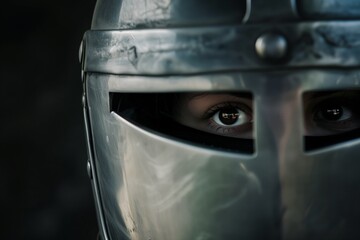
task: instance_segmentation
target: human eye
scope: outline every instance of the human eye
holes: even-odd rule
[[[205,119],[207,119],[208,123],[209,132],[217,134],[224,135],[232,137],[247,138],[251,138],[252,125],[253,121],[252,112],[250,107],[245,104],[238,102],[224,102],[216,105],[210,108],[205,114]]]
[[[186,93],[178,95],[176,104],[173,104],[176,110],[176,114],[173,114],[173,119],[177,122],[185,126],[204,132],[227,137],[237,138],[252,139],[253,137],[252,125],[253,119],[252,105],[253,103],[251,94],[246,92],[242,92],[238,93]]]
[[[348,132],[356,129],[360,127],[360,113],[359,109],[356,105],[360,98],[358,94],[350,93],[339,92],[335,93],[329,94],[319,98],[313,98],[315,103],[311,109],[310,114],[311,121],[310,130],[307,135],[318,136],[322,136],[331,135]]]
[[[318,124],[331,129],[336,129],[341,130],[348,127],[348,123],[350,123],[351,125],[354,115],[354,114],[351,107],[347,106],[347,104],[343,104],[335,102],[332,102],[324,104],[317,109],[314,115],[314,119]]]

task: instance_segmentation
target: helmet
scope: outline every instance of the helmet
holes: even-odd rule
[[[360,114],[357,104],[360,97],[360,2],[351,0],[313,1],[309,0],[97,0],[91,29],[85,33],[80,49],[84,89],[83,104],[89,155],[88,170],[93,187],[102,239],[188,240],[239,239],[360,239],[360,173],[360,142],[359,138]]]

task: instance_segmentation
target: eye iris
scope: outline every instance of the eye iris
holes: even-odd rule
[[[237,109],[235,108],[227,108],[219,111],[219,120],[225,125],[231,125],[237,122],[237,121],[239,117],[239,113]]]
[[[343,108],[340,106],[325,106],[321,111],[321,113],[324,118],[325,119],[330,121],[334,121],[338,120],[342,117],[343,113]]]

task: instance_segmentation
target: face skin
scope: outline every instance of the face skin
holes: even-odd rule
[[[174,117],[177,121],[184,125],[207,132],[219,135],[241,138],[252,138],[253,133],[253,120],[252,101],[248,94],[234,94],[212,93],[184,93],[179,96],[174,107],[178,110]]]
[[[178,95],[174,106],[177,110],[173,117],[181,124],[206,132],[224,136],[249,139],[253,138],[253,103],[250,94],[238,93],[239,94],[227,93],[184,93]],[[335,92],[324,92],[308,93],[304,94],[304,135],[309,136],[325,136],[348,132],[355,129],[360,128],[360,120],[359,111],[354,103],[359,100],[359,93],[354,91],[339,91]]]

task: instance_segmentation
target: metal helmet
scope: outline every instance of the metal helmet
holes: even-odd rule
[[[262,239],[360,239],[360,168],[359,111],[358,107],[360,80],[360,2],[353,0],[158,0],[97,0],[91,30],[86,32],[80,50],[84,91],[83,99],[89,157],[88,169],[93,187],[102,239],[165,240]],[[195,119],[200,127],[186,115],[193,110],[187,108],[199,99],[205,99],[205,104],[209,105],[208,97],[220,97],[230,99],[205,108],[212,113]],[[248,136],[242,138],[243,125],[247,126]]]

